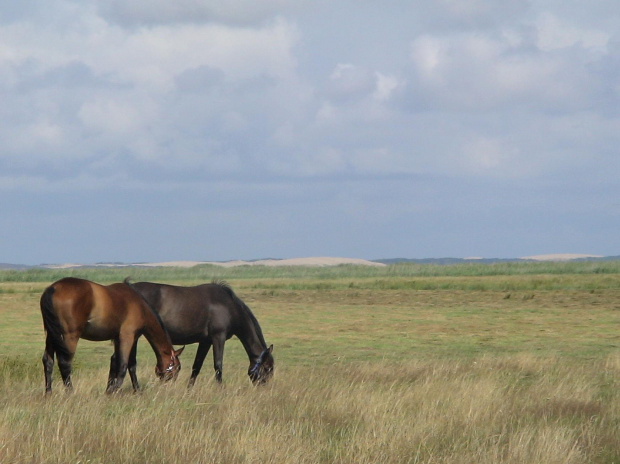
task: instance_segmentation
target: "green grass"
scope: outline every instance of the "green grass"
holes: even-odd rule
[[[110,343],[80,341],[74,365],[75,394],[64,395],[56,371],[53,397],[44,399],[41,357],[44,337],[38,301],[44,287],[60,276],[47,270],[31,281],[5,279],[0,285],[0,462],[189,463],[307,462],[312,463],[451,463],[458,462],[495,463],[618,463],[620,435],[620,280],[617,263],[580,263],[576,265],[523,263],[512,265],[433,266],[401,265],[364,269],[354,266],[314,269],[242,268],[233,272],[222,268],[139,270],[145,274],[104,270],[78,276],[104,282],[130,274],[135,278],[188,284],[225,278],[259,318],[267,342],[275,344],[276,376],[267,387],[255,389],[247,381],[248,360],[238,339],[226,342],[223,387],[214,384],[211,353],[193,390],[185,389],[196,347],[189,345],[181,358],[183,367],[178,383],[160,386],[153,373],[155,358],[147,343],[140,341],[139,376],[145,390],[139,395],[130,394],[129,378],[121,394],[110,398],[103,394],[112,347]]]
[[[298,279],[321,280],[362,279],[382,279],[428,277],[460,277],[562,275],[620,275],[620,261],[571,261],[569,262],[506,262],[491,264],[472,263],[451,265],[437,265],[404,263],[378,267],[372,266],[345,265],[322,267],[288,266],[277,267],[248,265],[228,268],[215,265],[199,265],[190,268],[146,267],[131,266],[127,267],[97,268],[51,269],[6,270],[0,271],[0,282],[52,282],[66,276],[73,276],[101,282],[113,282],[120,281],[129,276],[136,280],[162,280],[166,281],[201,282],[217,279]]]

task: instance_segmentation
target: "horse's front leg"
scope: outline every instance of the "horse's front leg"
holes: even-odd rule
[[[205,359],[211,346],[211,339],[200,340],[199,344],[192,369],[191,375],[189,380],[188,387],[192,387],[201,369]]]
[[[120,389],[128,369],[129,358],[135,337],[131,336],[123,336],[122,333],[118,340],[114,340],[115,352],[111,359],[110,374],[106,391],[107,394],[114,393]]]
[[[215,376],[218,383],[222,383],[223,360],[224,346],[226,339],[225,335],[222,333],[212,337],[213,347],[214,368],[215,372]]]
[[[137,339],[135,343],[134,343],[129,356],[128,366],[128,370],[132,384],[134,392],[139,392],[140,388],[137,378],[136,372],[137,366]]]
[[[110,359],[109,375],[106,389],[106,393],[113,393],[117,388],[117,381],[119,368],[118,364],[119,362],[119,358],[118,353],[120,349],[120,345],[118,340],[114,340],[114,352]]]
[[[132,383],[133,388],[135,392],[139,391],[140,387],[137,378],[136,371],[137,363],[136,358],[137,342],[132,349],[129,357],[128,366],[128,370]],[[118,364],[116,350],[110,358],[110,365],[108,381],[108,389],[114,390],[118,378],[118,374],[119,368]]]
[[[116,349],[115,351],[111,357],[110,360],[109,377],[108,375],[107,389],[111,388],[111,386],[115,383],[117,375],[117,362]]]

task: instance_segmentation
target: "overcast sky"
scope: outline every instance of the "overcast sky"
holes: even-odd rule
[[[620,3],[616,0],[436,0],[432,1],[304,0],[0,0],[0,262],[27,264],[249,259],[330,256],[366,258],[513,257],[552,253],[620,254]]]

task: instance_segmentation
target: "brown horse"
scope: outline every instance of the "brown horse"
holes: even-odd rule
[[[46,394],[52,391],[52,374],[55,354],[58,359],[59,368],[64,384],[68,390],[72,390],[71,375],[71,366],[79,338],[94,341],[114,340],[114,347],[106,393],[113,393],[121,387],[128,368],[128,361],[138,338],[144,334],[154,351],[157,359],[156,374],[163,380],[175,379],[180,369],[178,357],[183,349],[175,351],[160,320],[140,295],[128,285],[121,283],[104,286],[85,280],[71,277],[62,279],[52,284],[43,292],[40,303],[46,336],[46,345],[42,360],[44,366]],[[131,372],[131,376],[135,378],[135,372]],[[136,382],[134,389],[139,388]]]

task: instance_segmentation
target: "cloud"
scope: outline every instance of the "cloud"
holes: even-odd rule
[[[25,65],[33,73],[48,73],[71,64],[82,66],[88,72],[111,83],[127,85],[141,85],[157,91],[170,85],[175,76],[187,70],[207,66],[221,70],[232,79],[246,78],[259,75],[285,76],[293,72],[295,64],[291,51],[297,39],[296,27],[283,19],[275,19],[271,22],[254,27],[240,27],[213,23],[166,25],[160,25],[132,30],[122,30],[107,22],[85,7],[76,21],[64,31],[54,24],[43,27],[31,22],[17,23],[2,27],[3,43],[0,53],[0,66],[13,78],[12,82],[21,81],[20,73]],[[65,20],[75,15],[76,11],[68,11]]]
[[[542,50],[547,51],[561,49],[577,45],[584,48],[596,50],[604,52],[611,36],[606,31],[598,29],[586,27],[579,27],[564,21],[551,12],[542,12],[536,20],[537,36],[537,46]]]
[[[304,0],[267,0],[259,3],[251,0],[216,0],[208,2],[193,0],[180,0],[173,2],[162,0],[113,0],[107,1],[96,0],[95,3],[102,17],[109,21],[126,27],[149,26],[165,24],[192,23],[202,23],[209,22],[233,25],[252,26],[270,20],[275,16],[296,10]]]
[[[412,41],[411,52],[412,72],[410,76],[411,97],[422,104],[434,107],[472,109],[497,109],[510,106],[528,105],[545,110],[570,110],[588,105],[589,87],[593,81],[588,65],[592,57],[588,50],[571,49],[552,52],[539,49],[524,36],[516,46],[507,38],[467,33],[447,36],[422,36]]]
[[[64,30],[56,29],[63,21],[40,28],[36,22],[18,22],[0,28],[4,40],[0,52],[0,92],[3,102],[1,132],[7,141],[0,153],[0,163],[20,176],[26,172],[21,171],[46,159],[49,166],[59,159],[87,160],[105,153],[129,156],[159,164],[173,156],[179,165],[206,164],[226,170],[235,165],[237,147],[226,148],[225,137],[248,128],[248,121],[259,108],[241,101],[262,87],[273,95],[269,81],[277,80],[284,83],[294,79],[295,61],[291,51],[298,37],[295,27],[281,18],[253,27],[230,26],[216,23],[168,25],[155,25],[148,28],[120,29],[105,21],[85,4],[77,20]],[[65,2],[59,2],[63,7],[55,15],[74,15]],[[266,110],[269,103],[261,97],[257,103]]]
[[[365,96],[373,92],[376,86],[375,77],[369,70],[360,68],[348,63],[346,64],[338,64],[335,69],[329,77],[326,91],[330,99],[346,101],[347,100]]]
[[[431,17],[447,16],[460,24],[412,35],[407,53],[390,58],[400,66],[388,67],[353,59],[338,61],[316,81],[303,74],[297,48],[305,39],[303,24],[272,13],[296,10],[301,4],[275,2],[255,14],[243,5],[206,7],[194,2],[153,8],[142,2],[87,5],[82,8],[80,19],[62,34],[52,25],[34,35],[35,23],[15,23],[6,29],[5,55],[0,64],[7,72],[4,87],[9,108],[23,107],[21,116],[9,122],[2,131],[13,134],[2,156],[46,158],[50,167],[56,159],[80,159],[84,170],[95,169],[94,159],[102,156],[121,169],[120,157],[131,157],[156,174],[173,160],[172,175],[231,175],[235,172],[250,176],[308,176],[407,173],[476,173],[480,175],[528,175],[545,170],[553,162],[522,163],[531,150],[553,152],[542,138],[523,136],[527,132],[537,134],[537,129],[513,115],[515,109],[522,113],[568,114],[589,109],[597,97],[615,90],[594,78],[592,63],[607,63],[605,70],[613,67],[608,54],[600,55],[603,35],[585,35],[596,39],[543,47],[533,28],[562,29],[558,20],[532,21],[527,28],[509,18],[523,9],[523,2],[506,3],[501,8],[492,2],[477,1],[458,3],[445,1],[432,6]],[[79,6],[60,2],[57,24],[64,24]],[[498,121],[497,113],[506,111],[511,113]],[[514,169],[529,164],[537,169]],[[530,120],[548,124],[543,117]],[[466,121],[461,114],[476,114]]]
[[[508,0],[500,2],[492,0],[438,0],[433,2],[416,1],[413,8],[422,15],[428,28],[443,30],[456,30],[493,28],[508,23],[513,23],[516,18],[520,18],[526,15],[532,4],[526,0]]]
[[[338,2],[290,0],[209,2],[31,0],[0,2],[0,190],[13,207],[5,226],[35,227],[38,213],[58,224],[92,220],[92,226],[60,227],[77,242],[80,234],[95,235],[99,220],[90,211],[119,215],[112,229],[126,227],[127,233],[152,236],[144,241],[157,248],[183,228],[211,237],[220,250],[226,244],[230,259],[239,257],[241,242],[248,257],[278,255],[278,244],[287,244],[281,253],[294,255],[302,242],[311,250],[359,250],[376,242],[390,242],[412,251],[412,240],[432,254],[451,243],[465,255],[489,255],[471,248],[476,239],[458,237],[464,229],[474,236],[480,224],[523,243],[513,231],[524,222],[544,224],[524,235],[534,243],[554,243],[535,238],[556,220],[570,228],[570,212],[587,217],[586,203],[616,196],[615,177],[618,168],[620,42],[617,35],[620,9],[613,3],[465,0],[390,2],[380,7],[370,2]],[[133,213],[146,223],[154,211],[164,215],[156,231],[130,223]],[[615,229],[600,211],[588,219],[602,230]],[[105,245],[112,250],[123,234],[118,231]],[[402,254],[386,246],[377,255]],[[53,245],[69,251],[59,234]],[[494,243],[499,248],[505,240],[496,237],[480,244]],[[75,212],[58,216],[69,201]],[[239,228],[232,237],[224,218]],[[356,230],[366,230],[371,238],[356,237]],[[524,255],[550,251],[533,249],[518,252]],[[561,201],[563,189],[572,192],[566,202]],[[258,240],[265,252],[251,251]],[[587,222],[576,228],[585,237]],[[303,210],[304,220],[294,219]]]

